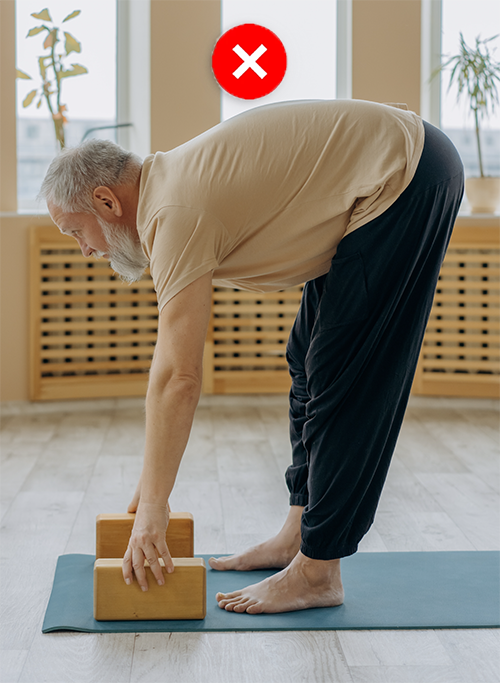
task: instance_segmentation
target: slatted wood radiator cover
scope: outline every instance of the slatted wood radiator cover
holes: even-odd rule
[[[426,333],[413,388],[413,393],[425,395],[469,396],[499,398],[500,352],[500,310],[500,232],[497,226],[481,227],[469,219],[470,225],[456,225],[442,269]]]
[[[125,285],[113,274],[107,262],[84,258],[75,242],[52,226],[33,228],[31,238],[31,347],[30,380],[32,401],[144,395],[156,337],[158,316],[155,293],[149,273],[132,286]],[[414,393],[423,394],[497,397],[499,384],[499,294],[500,254],[499,234],[496,227],[456,227],[442,271],[414,385]],[[279,393],[288,391],[289,381],[285,356],[286,341],[300,301],[301,286],[283,292],[258,294],[214,287],[212,314],[205,350],[203,390],[207,393]]]
[[[56,227],[36,227],[31,232],[31,329],[30,334],[31,356],[30,384],[32,400],[129,396],[145,394],[149,369],[156,339],[158,315],[156,297],[150,276],[146,276],[132,287],[120,281],[113,273],[106,260],[84,259],[75,240],[61,234]]]

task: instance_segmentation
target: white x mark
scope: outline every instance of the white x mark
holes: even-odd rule
[[[256,63],[257,59],[268,50],[262,43],[250,56],[237,44],[232,50],[244,61],[232,74],[238,79],[250,68],[262,79],[267,75],[266,71]]]

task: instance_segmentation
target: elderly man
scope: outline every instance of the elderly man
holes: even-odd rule
[[[165,582],[158,558],[163,558],[168,573],[174,568],[165,540],[169,498],[190,431],[201,388],[203,346],[210,314],[212,283],[255,291],[277,291],[306,281],[301,306],[286,349],[291,376],[290,415],[292,462],[285,475],[290,493],[290,512],[278,536],[236,556],[209,560],[215,570],[282,569],[270,578],[234,593],[216,595],[220,608],[237,612],[278,612],[339,604],[344,600],[339,559],[354,553],[372,523],[406,407],[440,269],[462,197],[463,168],[455,148],[441,132],[404,109],[365,101],[295,101],[257,108],[226,121],[176,149],[140,160],[112,143],[95,140],[62,152],[51,164],[41,190],[55,224],[78,241],[84,255],[104,256],[125,280],[137,281],[149,263],[159,303],[159,327],[146,401],[146,444],[141,478],[129,510],[137,513],[123,565],[124,580],[147,589],[144,564],[146,558],[159,585]]]

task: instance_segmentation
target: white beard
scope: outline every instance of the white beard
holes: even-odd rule
[[[111,267],[120,277],[124,281],[131,283],[139,281],[149,264],[149,260],[143,251],[139,240],[134,238],[130,231],[126,226],[113,224],[96,217],[101,228],[108,247],[108,254]],[[100,258],[104,256],[104,252],[94,252],[95,258]]]

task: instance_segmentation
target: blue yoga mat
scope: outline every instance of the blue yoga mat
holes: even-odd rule
[[[249,615],[226,612],[217,606],[215,595],[218,591],[230,592],[260,581],[275,571],[219,572],[207,568],[207,617],[202,621],[128,621],[98,622],[93,619],[93,572],[94,556],[78,554],[59,556],[53,587],[42,628],[44,633],[59,630],[70,630],[99,633],[143,632],[332,630],[355,629],[410,629],[500,627],[500,552],[463,552],[359,553],[342,560],[342,574],[346,597],[345,604],[332,608],[322,608],[278,614]]]

